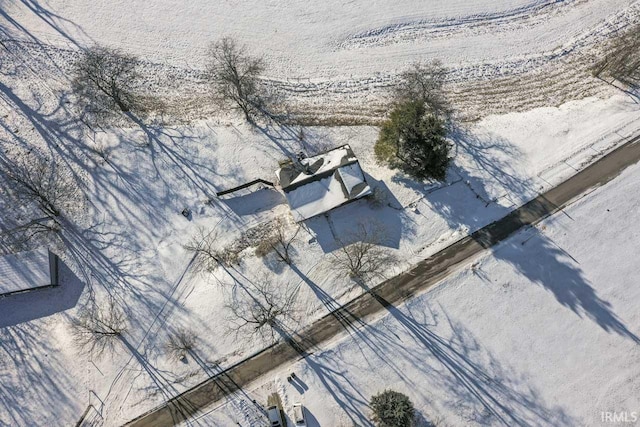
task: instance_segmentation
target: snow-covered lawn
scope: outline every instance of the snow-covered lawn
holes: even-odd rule
[[[640,293],[636,278],[638,265],[636,254],[640,253],[640,194],[637,190],[640,166],[633,166],[608,184],[592,192],[554,216],[511,237],[435,287],[399,307],[386,310],[380,319],[369,319],[367,325],[345,335],[307,357],[233,396],[229,402],[220,402],[199,419],[202,424],[260,426],[259,414],[249,400],[265,401],[268,393],[279,392],[290,417],[292,403],[301,402],[307,407],[308,426],[368,425],[370,414],[367,403],[372,395],[388,388],[408,394],[423,420],[440,421],[442,425],[516,425],[591,426],[608,425],[606,412],[624,414],[629,423],[640,414],[640,312],[637,305]],[[298,379],[290,383],[285,378],[294,371]]]
[[[318,145],[352,145],[372,186],[385,188],[387,207],[359,201],[330,213],[331,227],[324,216],[312,219],[294,244],[294,268],[254,255],[251,246],[242,252],[240,265],[229,270],[219,269],[212,275],[201,275],[188,268],[191,257],[182,247],[200,227],[218,230],[220,248],[233,243],[243,232],[289,213],[282,197],[268,189],[208,203],[214,192],[256,178],[271,178],[283,152],[266,137],[243,126],[214,127],[208,121],[181,128],[126,129],[97,133],[94,141],[112,150],[107,164],[97,156],[86,156],[90,178],[85,180],[92,207],[85,221],[96,225],[87,231],[67,235],[62,255],[66,265],[60,290],[1,301],[2,333],[16,349],[26,347],[28,364],[13,358],[7,343],[4,359],[11,361],[2,372],[3,396],[12,398],[3,408],[2,419],[14,420],[11,424],[49,423],[54,419],[75,421],[89,402],[99,408],[108,425],[118,425],[204,378],[211,367],[224,367],[260,349],[262,342],[236,340],[224,327],[229,312],[224,307],[231,293],[268,275],[299,287],[298,308],[301,326],[333,308],[317,297],[319,290],[338,302],[347,300],[362,290],[332,270],[330,252],[337,248],[331,230],[343,237],[361,221],[379,222],[387,233],[386,243],[402,261],[387,272],[388,277],[474,230],[504,215],[508,210],[568,176],[585,161],[606,151],[623,136],[637,132],[639,109],[627,97],[620,97],[605,101],[588,99],[563,106],[486,119],[456,135],[458,151],[446,185],[426,188],[374,163],[372,151],[376,128],[311,128],[308,133]],[[130,318],[126,349],[103,359],[81,356],[71,342],[68,319],[88,283],[101,296],[106,288],[116,295]],[[204,368],[193,361],[186,364],[170,362],[163,347],[169,333],[181,327],[191,328],[198,336],[198,349]],[[32,388],[26,379],[44,371],[51,380]],[[43,411],[38,410],[48,399],[64,403]],[[185,206],[192,210],[191,222],[180,214]]]
[[[0,156],[8,156],[17,149],[38,149],[75,172],[88,199],[51,249],[61,256],[60,288],[0,299],[0,425],[73,425],[91,403],[90,416],[118,426],[205,378],[213,370],[225,367],[261,349],[264,342],[237,340],[226,331],[229,296],[263,277],[299,287],[297,314],[300,327],[362,291],[332,269],[332,253],[337,247],[335,236],[345,236],[361,222],[378,223],[385,231],[385,244],[400,261],[386,272],[390,277],[556,184],[640,130],[640,107],[633,99],[586,75],[584,67],[607,34],[639,20],[640,2],[627,0],[553,1],[549,0],[353,2],[264,1],[220,2],[195,1],[177,7],[170,1],[37,2],[0,0]],[[386,88],[410,61],[440,58],[450,72],[447,90],[458,113],[483,119],[459,124],[450,136],[455,145],[454,160],[444,184],[421,184],[376,163],[372,152],[378,129],[370,126],[305,127],[305,145],[295,142],[301,128],[253,128],[214,106],[202,76],[207,45],[227,34],[246,44],[253,53],[264,54],[269,82],[294,101],[306,102],[311,111],[357,117],[361,107],[381,118]],[[283,195],[270,188],[216,199],[215,193],[258,178],[272,181],[280,160],[302,149],[311,155],[346,143],[352,147],[379,202],[362,200],[306,222],[293,246],[293,268],[254,253],[255,240],[246,233],[259,234],[277,219],[290,217]],[[145,89],[161,97],[171,108],[148,119],[123,120],[101,128],[80,121],[69,98],[70,66],[79,49],[97,42],[141,55]],[[111,294],[126,313],[130,323],[118,352],[101,358],[80,353],[71,339],[70,323],[93,290],[98,302]],[[197,273],[184,246],[200,228],[216,231],[218,248],[243,247],[238,265],[208,274]],[[198,361],[172,363],[163,348],[169,333],[185,327],[196,332]],[[473,318],[468,304],[478,304],[475,321],[496,314],[460,293],[454,326]],[[455,334],[441,314],[434,321],[443,336]],[[527,369],[504,361],[496,344],[490,356],[506,364],[505,371]],[[390,334],[412,343],[411,331],[400,325]],[[427,414],[452,415],[445,403],[432,405]],[[484,368],[489,356],[482,352],[470,362]],[[585,300],[575,307],[594,313],[593,301]],[[362,411],[358,396],[348,402],[351,412]],[[342,374],[345,367],[317,361]],[[510,382],[524,400],[532,396]],[[490,111],[529,111],[489,116]],[[545,241],[543,237],[535,237],[522,248]],[[611,254],[596,246],[593,257]],[[519,83],[493,80],[508,75]],[[470,400],[460,407],[474,408],[477,402]],[[435,386],[434,397],[446,395]],[[435,363],[429,368],[446,375]],[[578,409],[565,409],[576,418]],[[180,214],[189,207],[190,219]],[[9,212],[3,197],[0,206]],[[530,419],[535,413],[517,415]]]

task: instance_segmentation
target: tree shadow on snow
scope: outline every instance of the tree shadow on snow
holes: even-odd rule
[[[445,404],[468,423],[490,425],[496,422],[506,426],[550,425],[555,426],[573,425],[576,421],[561,408],[544,402],[537,391],[530,386],[525,378],[520,378],[486,350],[465,327],[449,318],[441,306],[440,310],[448,323],[443,326],[451,332],[445,333],[435,333],[441,315],[420,303],[419,310],[412,310],[411,303],[399,309],[371,290],[371,294],[386,309],[391,317],[385,322],[396,321],[398,326],[387,325],[412,338],[413,343],[400,339],[390,342],[386,353],[405,359],[413,366],[419,367],[435,386],[426,389],[424,383],[414,389],[424,395],[421,401],[431,401],[431,394],[443,390],[446,397]],[[379,322],[370,328],[380,328],[383,322]]]
[[[33,0],[19,0],[19,2],[50,28],[58,35],[66,41],[77,47],[81,47],[72,35],[70,35],[64,27],[69,26],[81,33],[83,37],[88,38],[87,34],[80,26],[48,9],[42,5],[39,1]],[[43,42],[37,35],[30,31],[7,13],[0,8],[0,18],[3,18],[6,23],[9,24],[9,28],[4,30],[7,36],[15,37],[16,36],[26,37],[30,41],[39,44],[48,44],[48,41]]]
[[[474,339],[471,333],[460,324],[453,323],[447,316],[451,337],[444,337],[434,332],[434,325],[428,325],[423,312],[423,320],[418,320],[418,313],[413,313],[409,310],[400,310],[390,305],[386,305],[389,312],[430,356],[440,364],[430,371],[431,376],[437,378],[439,385],[447,390],[447,395],[452,397],[450,404],[458,413],[462,412],[469,422],[481,424],[491,424],[494,419],[507,426],[517,425],[522,426],[545,424],[561,426],[573,424],[572,418],[560,407],[551,407],[542,401],[536,390],[531,389],[526,380],[519,379],[514,373],[508,371]],[[420,360],[420,356],[408,351],[407,356]],[[430,320],[437,322],[437,317]]]
[[[191,186],[212,199],[216,191],[212,178],[219,176],[215,168],[216,164],[213,159],[200,159],[192,153],[188,152],[190,140],[196,140],[195,135],[189,135],[183,130],[144,123],[142,119],[131,113],[127,113],[128,117],[141,129],[147,142],[146,147],[150,150],[152,163],[156,169],[158,177],[164,180],[168,187],[172,187],[171,179],[180,179],[189,182]],[[165,171],[171,171],[173,176],[165,180],[164,175]],[[156,163],[161,161],[163,165]]]
[[[286,123],[286,118],[284,118],[269,116],[265,124],[252,123],[253,127],[265,136],[288,158],[292,158],[296,156],[301,152],[310,157],[328,150],[334,148],[327,137],[317,129],[312,129],[300,126],[291,125]]]
[[[73,419],[82,410],[73,392],[72,372],[65,368],[66,362],[60,359],[60,349],[50,345],[50,339],[42,339],[52,334],[46,320],[42,322],[34,322],[0,328],[0,364],[3,368],[0,372],[0,424],[20,426],[34,425],[34,420],[46,420],[48,411],[43,412],[43,408],[48,408],[55,402],[57,419],[47,419],[51,422]]]
[[[400,368],[394,364],[392,359],[386,357],[385,350],[385,345],[389,345],[399,338],[392,330],[383,330],[380,328],[368,328],[369,324],[350,312],[349,309],[343,306],[294,265],[290,267],[311,290],[327,311],[353,339],[362,354],[368,349],[378,355],[381,360],[401,378],[411,384],[412,380],[404,374]]]
[[[462,177],[463,183],[489,208],[503,218],[486,227],[486,215],[470,213],[452,197],[439,197],[434,192],[427,196],[432,208],[454,229],[465,228],[471,232],[471,237],[485,248],[490,248],[510,235],[522,230],[522,218],[511,211],[525,200],[531,200],[537,193],[531,180],[522,176],[508,160],[521,156],[518,149],[506,141],[495,138],[484,138],[473,135],[463,129],[455,128],[451,135],[458,150],[457,155],[463,155],[470,160],[470,165],[466,168],[453,164],[453,171]],[[629,330],[611,309],[611,305],[600,297],[584,275],[578,263],[553,241],[542,233],[538,233],[535,239],[530,240],[526,245],[520,245],[512,238],[505,241],[493,251],[493,256],[510,264],[524,277],[552,292],[558,302],[582,317],[586,317],[595,322],[606,331],[615,333],[639,343],[638,337]],[[527,204],[529,211],[546,215],[559,209],[548,200],[541,196]],[[560,209],[560,214],[570,217]]]
[[[371,423],[361,409],[368,406],[368,397],[362,394],[360,390],[348,377],[348,368],[335,362],[333,355],[328,352],[324,352],[318,356],[311,356],[306,359],[307,364],[317,377],[323,387],[331,396],[336,403],[355,425],[368,425]]]
[[[541,286],[550,291],[559,303],[572,311],[581,318],[585,317],[596,323],[605,331],[619,335],[640,344],[640,338],[627,328],[620,318],[615,314],[610,303],[600,297],[578,266],[578,262],[567,252],[537,229],[532,229],[533,236],[524,240],[513,237],[498,245],[493,251],[493,256],[499,260],[505,261],[512,265],[521,275],[533,283]]]

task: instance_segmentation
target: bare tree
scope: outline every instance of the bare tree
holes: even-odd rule
[[[83,203],[83,197],[77,182],[70,170],[61,163],[56,163],[53,158],[47,157],[35,151],[31,151],[17,155],[15,160],[3,162],[0,169],[0,175],[3,179],[1,185],[6,185],[6,194],[11,205],[10,213],[16,217],[11,225],[4,223],[7,228],[2,234],[19,235],[22,242],[26,242],[37,234],[59,230],[61,226],[61,219],[64,215],[76,211]]]
[[[266,279],[258,283],[254,283],[254,288],[235,296],[230,303],[226,306],[230,313],[229,319],[230,325],[228,330],[237,336],[257,336],[264,340],[273,341],[278,335],[289,341],[291,338],[288,332],[288,324],[294,320],[295,304],[299,289],[288,284],[274,285]]]
[[[610,45],[604,58],[597,62],[593,68],[593,74],[597,77],[607,75],[633,88],[640,87],[640,24],[637,24],[623,34],[615,38]]]
[[[238,263],[238,253],[231,248],[226,248],[220,249],[218,246],[218,235],[216,229],[207,230],[202,227],[198,227],[197,231],[192,237],[189,242],[184,245],[185,250],[192,253],[196,256],[195,261],[195,270],[203,272],[212,272],[221,264],[227,266]]]
[[[215,229],[207,230],[201,227],[198,227],[195,234],[192,237],[189,242],[184,245],[185,250],[192,253],[196,256],[195,260],[196,270],[207,272],[213,272],[218,265],[219,261],[217,246],[217,232]]]
[[[265,256],[269,253],[274,252],[278,260],[291,266],[292,260],[292,246],[300,230],[300,226],[296,226],[295,230],[292,234],[288,233],[287,222],[281,218],[278,218],[275,222],[272,232],[263,239],[256,248],[256,255],[261,256]]]
[[[127,321],[124,312],[118,307],[114,301],[110,299],[106,304],[100,307],[93,301],[81,308],[76,319],[72,320],[72,335],[77,346],[84,352],[89,352],[98,357],[102,356],[106,352],[112,353],[115,349],[118,342],[122,340],[122,335],[127,329]]]
[[[85,112],[97,116],[105,115],[117,112],[128,112],[139,108],[133,89],[139,84],[140,78],[137,68],[139,62],[137,57],[125,53],[120,50],[101,46],[95,46],[84,51],[74,67],[72,88],[84,105]]]
[[[364,224],[359,224],[354,232],[347,236],[347,241],[354,242],[349,244],[344,244],[339,238],[338,242],[341,244],[341,248],[333,252],[334,258],[333,268],[350,278],[362,281],[375,276],[381,277],[386,269],[395,262],[395,257],[390,253],[388,249],[381,246],[385,239],[385,234],[383,229],[378,225],[368,226]]]
[[[446,70],[440,61],[435,60],[431,62],[417,62],[412,64],[410,68],[400,74],[400,81],[395,89],[395,98],[397,102],[418,101],[424,102],[430,113],[439,116],[448,114],[448,108],[446,100],[442,91],[442,87],[446,74]]]
[[[195,347],[197,337],[195,333],[187,329],[181,328],[170,334],[165,344],[165,348],[170,358],[175,361],[180,360],[184,360],[189,353],[192,352]]]
[[[240,46],[232,39],[227,37],[211,45],[210,50],[209,76],[212,83],[216,99],[221,105],[230,106],[243,112],[247,121],[251,123],[255,122],[256,117],[264,111],[264,92],[260,80],[260,76],[264,69],[262,59],[249,55],[244,46]]]

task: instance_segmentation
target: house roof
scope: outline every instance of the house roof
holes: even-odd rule
[[[293,163],[282,166],[277,172],[281,188],[284,192],[295,220],[299,222],[325,212],[371,193],[371,189],[366,182],[363,172],[352,150],[348,144],[315,156],[300,160],[300,166]]]
[[[52,280],[50,266],[49,252],[47,248],[40,248],[35,250],[7,255],[0,257],[0,295],[9,294],[52,285]]]

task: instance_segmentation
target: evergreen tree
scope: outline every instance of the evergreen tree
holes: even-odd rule
[[[392,390],[385,390],[371,398],[370,405],[374,413],[373,419],[378,427],[410,427],[414,420],[415,411],[412,403],[406,395]]]
[[[394,168],[399,168],[418,179],[431,178],[444,180],[449,162],[449,145],[445,139],[446,131],[443,121],[433,115],[428,113],[424,101],[406,101],[396,105],[389,118],[382,126],[379,137],[374,149],[377,160],[388,164]]]

